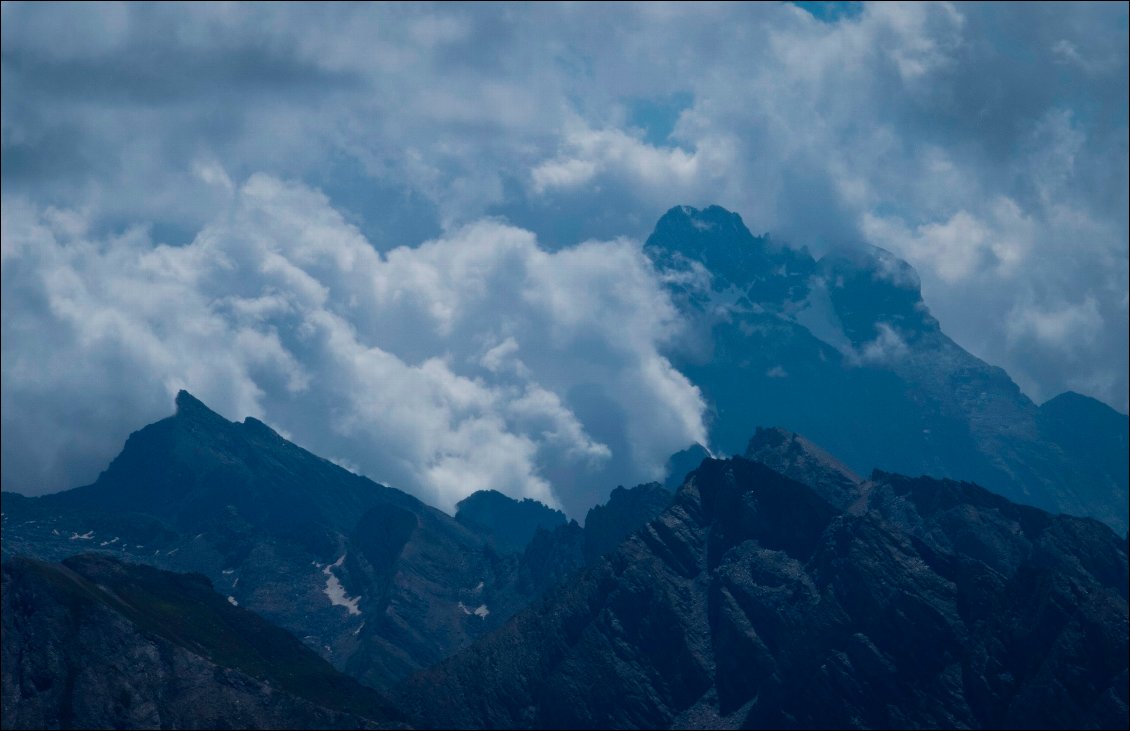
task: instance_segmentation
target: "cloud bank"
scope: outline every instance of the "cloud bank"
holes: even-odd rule
[[[260,411],[314,449],[321,445],[295,428],[301,405],[335,408],[332,429],[359,435],[369,428],[333,399],[322,373],[360,381],[378,372],[391,383],[425,387],[442,410],[406,409],[421,418],[411,435],[454,455],[486,429],[517,440],[511,480],[536,493],[581,464],[644,464],[646,451],[695,410],[684,405],[656,421],[657,436],[616,431],[606,393],[556,372],[529,336],[467,321],[461,309],[474,301],[476,323],[506,321],[515,305],[490,285],[474,296],[449,269],[486,229],[537,232],[524,277],[544,255],[557,266],[632,248],[626,244],[575,245],[588,240],[643,239],[665,209],[678,204],[730,207],[754,229],[814,251],[864,240],[889,249],[916,266],[931,311],[957,343],[1008,371],[1037,402],[1070,388],[1128,410],[1130,158],[1128,151],[1128,28],[1126,4],[847,4],[817,15],[791,4],[537,4],[526,6],[347,4],[53,4],[3,3],[0,141],[5,258],[3,372],[4,424],[4,485],[22,474],[61,488],[59,472],[93,475],[127,428],[167,412],[167,378],[191,384],[222,377],[200,393],[233,418]],[[337,218],[342,250],[374,249],[418,294],[359,295],[354,310],[336,300],[342,285],[286,255],[245,262],[259,244],[247,230],[220,234],[263,181],[324,198],[313,209]],[[545,344],[560,347],[583,298],[541,291]],[[273,290],[258,293],[214,262],[186,262],[221,237],[227,262],[270,274]],[[636,351],[636,377],[677,403],[687,392],[662,365]],[[574,335],[585,360],[618,357],[598,335]],[[363,311],[365,302],[407,308],[402,325]],[[620,286],[572,275],[601,302]],[[299,316],[298,294],[308,304],[324,298],[327,319]],[[464,468],[454,459],[433,464],[436,485]],[[624,337],[659,338],[659,315],[640,336],[622,327]],[[203,278],[192,290],[160,266]],[[489,246],[488,263],[518,266]],[[210,332],[224,348],[196,350]],[[372,476],[407,481],[406,468]],[[48,289],[80,293],[57,302]],[[589,261],[582,269],[597,278],[603,267]],[[264,231],[282,225],[262,213]]]
[[[517,497],[531,497],[580,515],[618,481],[661,478],[666,457],[693,441],[706,442],[701,395],[657,350],[678,329],[675,312],[636,242],[593,242],[547,253],[531,233],[497,221],[482,221],[412,248],[401,247],[381,255],[318,191],[259,174],[231,192],[223,210],[186,246],[154,245],[144,228],[109,238],[91,237],[82,214],[5,202],[3,221],[4,486],[35,492],[58,489],[93,477],[133,427],[168,414],[174,392],[185,387],[231,419],[251,414],[277,426],[300,444],[447,509],[475,490],[496,489]]]

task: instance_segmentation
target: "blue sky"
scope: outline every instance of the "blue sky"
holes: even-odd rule
[[[1036,402],[1071,388],[1127,410],[1127,6],[1123,4],[669,4],[403,5],[4,3],[2,13],[3,487],[38,493],[92,480],[132,429],[169,412],[173,391],[185,385],[230,418],[258,415],[313,449],[449,507],[471,485],[495,485],[552,501],[561,480],[648,478],[666,451],[702,434],[701,401],[658,355],[679,324],[657,301],[637,246],[668,207],[717,203],[740,213],[753,230],[815,251],[867,242],[892,250],[918,268],[927,301],[947,332],[973,353],[1006,369]],[[587,383],[623,383],[614,406],[629,425],[618,431],[585,409]],[[601,302],[640,334],[607,331],[587,298]],[[409,339],[402,324],[363,308],[393,312],[432,336]],[[376,394],[390,383],[418,392],[415,400]],[[555,296],[531,305],[532,289]]]

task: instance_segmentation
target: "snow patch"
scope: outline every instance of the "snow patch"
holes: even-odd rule
[[[106,541],[100,542],[100,546],[106,546],[111,545],[118,542],[121,539],[118,537],[114,537],[113,539]]]
[[[345,607],[350,615],[362,615],[358,605],[360,597],[349,597],[346,593],[338,578],[333,572],[333,568],[339,568],[347,555],[343,554],[338,560],[322,569],[322,573],[327,577],[326,584],[324,591],[333,606],[340,606]]]
[[[227,575],[234,573],[234,569],[224,569],[223,571],[222,569],[222,574]]]
[[[70,540],[91,540],[95,534],[92,530],[80,535],[76,532],[72,532],[72,535],[70,536]]]
[[[234,606],[239,606],[238,602],[233,596],[229,595],[228,597],[227,595],[227,601]]]
[[[814,277],[809,280],[810,289],[807,298],[801,303],[801,307],[794,316],[796,322],[807,329],[818,339],[828,344],[843,354],[847,354],[853,351],[852,343],[844,331],[828,292],[828,284],[824,278]]]
[[[489,609],[484,603],[473,609],[469,608],[460,601],[458,604],[459,609],[463,611],[464,614],[469,615],[474,615],[483,618],[487,617],[490,613]]]

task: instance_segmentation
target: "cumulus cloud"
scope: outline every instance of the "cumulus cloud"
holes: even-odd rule
[[[855,363],[870,364],[888,364],[896,362],[905,356],[908,351],[908,347],[899,333],[887,323],[879,323],[877,326],[878,334],[875,339],[861,345],[858,351],[851,353],[850,360]]]
[[[668,194],[678,191],[697,178],[699,173],[700,157],[679,148],[658,148],[619,130],[585,130],[569,134],[565,141],[566,150],[556,158],[542,163],[532,170],[533,187],[540,195],[553,188],[575,188],[589,183],[598,175],[611,175],[623,177],[631,184],[663,189]]]
[[[168,413],[174,391],[186,387],[229,418],[257,415],[305,446],[448,509],[475,489],[496,489],[517,497],[532,497],[579,514],[618,482],[657,478],[668,455],[693,441],[705,442],[700,394],[657,351],[676,330],[675,313],[636,242],[591,242],[549,253],[528,232],[496,221],[482,221],[413,248],[401,247],[382,255],[314,189],[257,174],[234,191],[226,207],[187,246],[154,245],[143,228],[110,239],[89,236],[82,215],[14,201],[3,208],[3,398],[5,486],[40,493],[86,480],[115,453],[128,430]]]
[[[1015,202],[1003,196],[990,205],[983,220],[962,208],[946,220],[924,223],[910,230],[900,218],[887,219],[868,213],[864,214],[861,227],[868,240],[899,252],[947,285],[953,285],[974,276],[987,275],[999,279],[1008,279],[1028,255],[1039,234],[1034,222],[1025,217]]]
[[[132,4],[96,6],[5,2],[2,7],[3,353],[3,483],[38,491],[92,478],[131,428],[167,413],[169,390],[185,384],[232,418],[258,413],[309,446],[392,482],[453,495],[485,474],[522,494],[547,494],[575,477],[592,491],[648,474],[651,450],[698,430],[695,392],[654,353],[671,322],[632,246],[615,237],[643,238],[668,206],[720,204],[738,212],[753,229],[819,252],[863,239],[887,248],[917,267],[929,308],[955,341],[1009,372],[1036,401],[1071,387],[1128,409],[1128,272],[1127,11],[1125,5],[875,4],[821,19],[791,4],[536,4],[518,7],[466,5]],[[384,429],[343,394],[379,383],[421,391],[418,402],[368,403],[402,418],[405,430]],[[489,434],[506,455],[468,449]],[[561,358],[569,346],[586,358]]]

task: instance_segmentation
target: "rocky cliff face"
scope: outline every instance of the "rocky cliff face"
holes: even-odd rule
[[[604,555],[616,549],[626,538],[665,510],[672,502],[673,492],[656,483],[647,483],[628,489],[619,486],[613,491],[607,503],[593,507],[587,512],[584,529],[584,555],[587,563],[594,562]]]
[[[671,295],[691,325],[685,338],[671,348],[672,362],[702,390],[710,406],[711,446],[722,453],[740,454],[757,426],[781,426],[815,440],[861,475],[873,469],[974,481],[1019,502],[1053,511],[1095,517],[1125,533],[1130,502],[1128,417],[1076,394],[1065,394],[1037,408],[1003,371],[974,357],[947,337],[922,298],[917,275],[907,263],[880,249],[863,245],[831,252],[817,262],[805,250],[792,250],[764,236],[753,236],[737,215],[715,206],[702,210],[685,207],[670,209],[643,248],[667,280]]]
[[[3,639],[0,687],[4,728],[386,728],[399,726],[383,698],[342,675],[288,633],[233,605],[212,590],[205,577],[170,574],[146,567],[128,566],[103,557],[81,556],[57,565],[21,559],[4,562],[2,570]]]
[[[1127,558],[1125,541],[1096,521],[1058,516],[1010,502],[968,483],[905,478],[880,472],[858,486],[847,510],[832,505],[814,489],[756,462],[709,460],[689,478],[668,510],[573,582],[559,586],[492,636],[407,682],[397,696],[415,724],[426,726],[586,728],[693,727],[1125,727],[1127,720]],[[784,439],[779,459],[798,465],[821,463],[821,454],[799,457],[794,441]],[[819,479],[827,470],[807,469],[808,479]],[[842,496],[842,481],[829,494]]]

